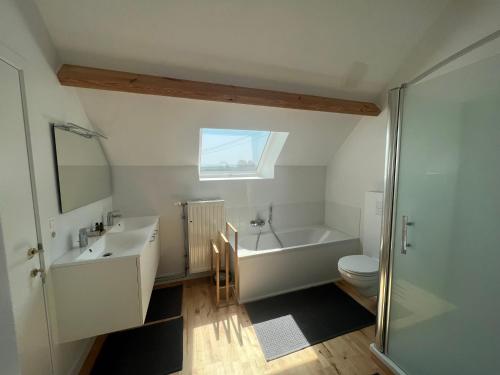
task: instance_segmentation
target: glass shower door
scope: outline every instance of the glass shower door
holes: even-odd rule
[[[489,57],[461,67],[456,66],[421,82],[404,88],[402,93],[400,135],[400,154],[394,216],[392,249],[393,259],[390,297],[388,338],[386,355],[409,375],[436,374],[500,374],[500,53]]]

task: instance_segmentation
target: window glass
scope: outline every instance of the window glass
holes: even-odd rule
[[[271,133],[270,131],[245,130],[223,129],[214,129],[202,128],[201,133],[200,162],[199,166],[200,176],[221,175],[252,175],[256,174],[265,148]]]

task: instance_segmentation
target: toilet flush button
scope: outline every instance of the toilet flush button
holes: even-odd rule
[[[56,237],[55,222],[55,218],[53,217],[51,218],[49,218],[48,222],[49,230],[51,237],[54,238]]]
[[[377,200],[376,203],[376,207],[375,212],[377,216],[382,216],[383,208],[383,204],[382,200]]]

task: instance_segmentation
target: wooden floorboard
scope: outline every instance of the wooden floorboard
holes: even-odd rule
[[[371,356],[369,346],[374,340],[374,325],[313,346],[269,362],[266,362],[254,330],[243,305],[235,305],[216,309],[212,295],[212,289],[206,279],[187,281],[184,286],[183,314],[185,319],[184,334],[184,366],[182,371],[176,374],[323,374],[356,375],[389,374],[378,366]],[[346,285],[338,285],[352,295],[361,303],[373,311],[376,301],[358,295]]]
[[[90,375],[93,367],[96,361],[100,351],[102,348],[107,337],[107,335],[99,335],[95,340],[80,370],[79,375]]]
[[[374,360],[368,347],[374,340],[375,327],[371,326],[321,343],[266,363],[251,322],[243,305],[233,305],[216,309],[215,304],[214,289],[210,284],[208,278],[184,281],[182,314],[184,318],[184,357],[183,370],[175,374],[190,375],[202,374],[206,375],[273,374],[324,374],[347,375],[390,375],[390,373]],[[376,309],[376,301],[359,295],[349,284],[340,282],[336,284],[373,313]],[[81,374],[88,374],[100,348],[93,348]],[[166,287],[174,284],[167,284],[156,287]],[[102,342],[98,341],[101,347]]]

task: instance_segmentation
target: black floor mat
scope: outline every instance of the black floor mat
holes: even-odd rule
[[[246,309],[255,330],[262,349],[267,361],[286,355],[304,348],[362,328],[375,324],[375,316],[354,300],[334,284],[325,285],[293,292],[245,304]]]
[[[120,375],[124,374],[133,375],[163,375],[182,370],[183,360],[183,317],[177,319],[110,334],[107,338],[102,348],[91,373],[93,375]]]
[[[154,289],[151,296],[145,321],[147,323],[180,316],[182,312],[182,300],[183,286],[179,284],[178,286]]]

